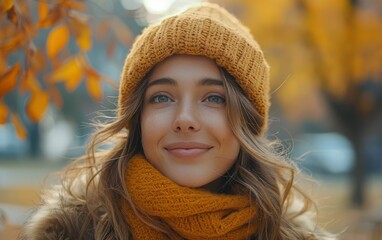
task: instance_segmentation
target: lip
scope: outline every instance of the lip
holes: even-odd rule
[[[187,158],[196,157],[209,151],[212,147],[212,146],[205,144],[197,142],[178,142],[176,143],[172,143],[165,146],[165,149],[172,155],[179,158]]]

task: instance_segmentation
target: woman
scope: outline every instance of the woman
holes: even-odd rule
[[[62,184],[46,193],[44,203],[27,224],[22,236],[28,239],[331,239],[330,235],[319,229],[311,215],[312,201],[294,183],[296,169],[280,150],[280,145],[267,139],[264,135],[267,126],[269,105],[269,68],[258,45],[249,32],[240,22],[225,10],[214,4],[204,4],[168,18],[158,24],[148,27],[136,40],[126,59],[121,78],[118,113],[114,121],[103,126],[92,138],[87,155],[73,162],[63,173]],[[98,149],[107,144],[106,150]]]

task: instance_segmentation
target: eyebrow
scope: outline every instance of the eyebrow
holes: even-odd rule
[[[208,86],[212,85],[223,86],[223,81],[218,79],[210,78],[205,78],[201,80],[198,83],[198,85],[208,85]]]
[[[160,78],[149,82],[147,86],[147,88],[148,88],[154,85],[175,85],[173,86],[177,85],[176,81],[174,79],[170,78]]]
[[[148,88],[154,85],[171,85],[176,86],[177,84],[176,80],[173,80],[175,79],[164,77],[166,78],[161,78],[153,80],[148,83],[147,88]],[[214,86],[212,85],[219,86],[223,86],[223,81],[219,79],[209,78],[202,78],[198,83],[198,85],[203,86]]]

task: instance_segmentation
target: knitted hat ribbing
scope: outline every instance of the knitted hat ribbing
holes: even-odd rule
[[[244,26],[233,16],[224,9],[214,4],[209,3],[199,6],[190,8],[183,12],[177,15],[169,17],[157,24],[147,27],[140,36],[138,36],[133,45],[129,54],[127,55],[121,77],[121,81],[119,91],[119,107],[125,107],[126,97],[151,68],[168,57],[174,54],[203,55],[213,59],[220,66],[226,69],[236,80],[245,91],[259,113],[264,119],[264,124],[261,128],[261,132],[265,131],[270,103],[269,98],[269,68],[267,63],[259,46],[250,33],[248,29]]]

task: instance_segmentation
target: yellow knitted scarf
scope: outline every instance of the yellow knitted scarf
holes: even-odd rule
[[[249,198],[244,196],[216,194],[200,189],[194,189],[180,186],[170,180],[164,176],[157,170],[143,157],[138,155],[129,162],[125,176],[125,180],[128,191],[132,201],[135,205],[137,210],[144,215],[157,219],[165,223],[183,239],[245,239],[253,235],[256,231],[256,225],[254,221],[256,214],[255,206],[251,204]],[[123,210],[132,231],[133,239],[168,239],[165,234],[145,224],[135,213],[128,201],[123,202]]]

